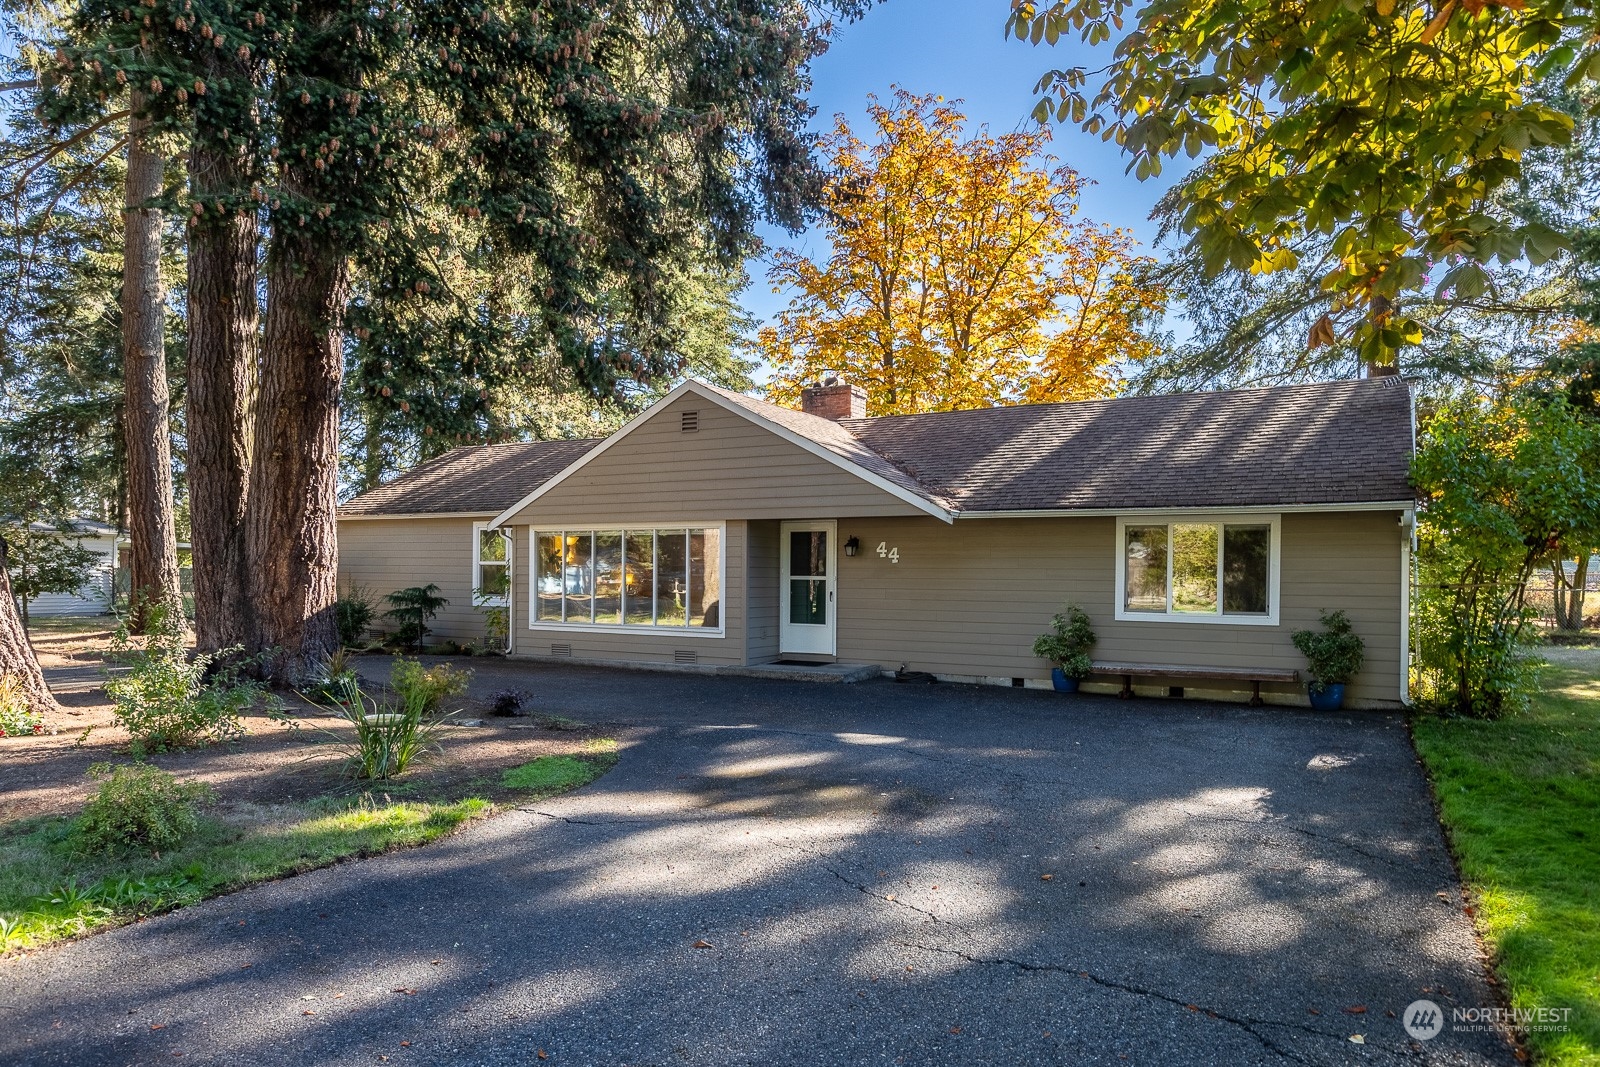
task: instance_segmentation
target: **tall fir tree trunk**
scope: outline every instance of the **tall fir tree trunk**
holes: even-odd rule
[[[17,600],[13,593],[8,567],[9,546],[0,534],[0,676],[10,677],[16,680],[34,712],[42,714],[60,711],[59,705],[48,688],[28,637],[26,627],[17,611]]]
[[[189,177],[192,196],[211,207],[190,229],[188,263],[188,332],[187,425],[196,645],[210,652],[248,642],[253,629],[245,526],[259,364],[257,258],[260,238],[258,217],[253,210],[228,210],[218,216],[215,205],[249,189],[249,181],[236,157],[196,145],[189,155]]]
[[[181,612],[180,578],[176,550],[170,432],[170,397],[164,350],[164,295],[160,274],[163,217],[161,211],[145,205],[161,193],[165,161],[146,143],[147,121],[139,116],[142,94],[131,92],[124,218],[124,262],[121,306],[124,394],[123,424],[127,475],[127,514],[130,543],[130,629],[143,633],[157,604],[171,612]]]
[[[301,680],[338,646],[334,612],[337,571],[336,504],[338,452],[338,408],[342,363],[342,323],[349,292],[348,260],[341,250],[292,230],[275,231],[268,260],[264,352],[246,526],[255,616],[253,648],[273,652],[270,672],[275,681],[292,684]]]

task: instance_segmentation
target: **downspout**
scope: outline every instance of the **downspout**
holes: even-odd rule
[[[1410,687],[1411,651],[1411,622],[1413,594],[1418,577],[1418,570],[1416,561],[1418,544],[1416,510],[1413,506],[1402,513],[1401,522],[1404,537],[1401,556],[1402,607],[1401,612],[1401,661],[1400,698],[1403,707],[1412,707]],[[1417,443],[1416,394],[1408,385],[1411,456],[1415,456]]]

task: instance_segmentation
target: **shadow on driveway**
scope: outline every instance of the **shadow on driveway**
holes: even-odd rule
[[[587,789],[520,809],[425,848],[285,880],[0,966],[0,1060],[9,1064],[244,1063],[536,1063],[577,1064],[1514,1063],[1500,1036],[1455,1032],[1413,1043],[1397,1016],[1417,998],[1463,1008],[1495,1005],[1419,770],[1399,717],[943,686],[827,685],[474,662],[482,692],[512,684],[533,690],[538,711],[608,725],[624,749],[618,767]]]

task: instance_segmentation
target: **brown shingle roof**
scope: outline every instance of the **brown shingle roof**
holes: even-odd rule
[[[1272,388],[993,408],[835,422],[697,382],[695,385],[907,491],[950,511],[1106,510],[1396,502],[1412,499],[1408,470],[1412,446],[1409,390],[1401,379],[1392,377]],[[596,439],[461,447],[343,505],[341,516],[449,513],[500,514],[598,445]]]
[[[1063,404],[1033,405],[843,421],[855,438],[968,511],[1218,507],[1401,501],[1413,498],[1407,475],[1412,446],[1409,390],[1401,378],[1391,377],[1260,389],[1123,398]]]
[[[497,514],[555,475],[600,443],[592,438],[459,447],[404,474],[393,481],[354,498],[339,508],[340,517],[441,513]]]

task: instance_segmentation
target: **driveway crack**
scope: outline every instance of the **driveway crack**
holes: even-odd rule
[[[821,867],[840,881],[870,898],[918,913],[942,925],[948,926],[970,935],[973,931],[936,913],[879,892],[873,887],[852,878],[828,862],[826,855],[816,850],[784,842],[772,842],[776,847],[805,854],[816,859]]]
[[[1033,962],[1009,957],[980,957],[960,950],[905,941],[895,941],[898,946],[939,954],[954,956],[971,964],[988,967],[1009,967],[1026,972],[1059,974],[1087,981],[1097,986],[1131,995],[1155,1000],[1188,1010],[1196,1011],[1242,1030],[1271,1052],[1295,1063],[1308,1064],[1314,1062],[1279,1043],[1259,1028],[1277,1027],[1342,1042],[1348,1040],[1347,1035],[1298,1023],[1231,1015],[1157,990],[1110,978],[1077,968],[1055,964]],[[1401,1060],[1409,1059],[1406,1055],[1374,1045],[1368,1045],[1364,1048]]]
[[[1411,870],[1415,865],[1391,857],[1370,851],[1341,838],[1327,835],[1285,821],[1269,819],[1252,820],[1184,811],[1185,816],[1194,819],[1258,827],[1265,829],[1280,829],[1315,840],[1332,844],[1361,856],[1400,870]]]

